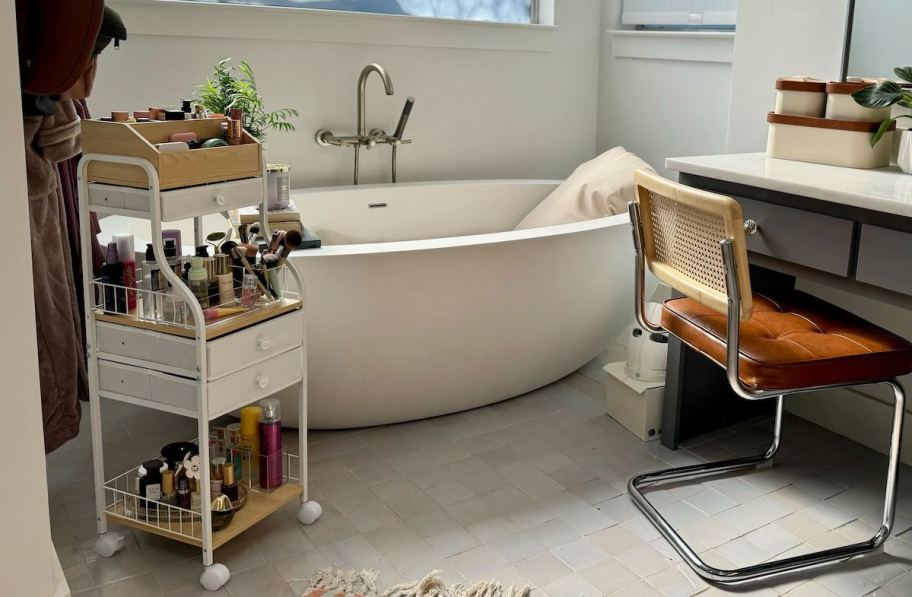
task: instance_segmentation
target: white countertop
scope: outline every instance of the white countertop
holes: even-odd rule
[[[666,169],[749,186],[762,188],[895,215],[912,218],[912,175],[905,174],[895,166],[871,170],[846,168],[770,158],[763,153],[751,153],[671,158],[666,159]]]

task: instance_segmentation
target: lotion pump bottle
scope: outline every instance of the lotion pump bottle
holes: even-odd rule
[[[191,258],[191,266],[188,275],[188,286],[198,300],[200,307],[204,309],[209,308],[208,279],[204,258],[199,256],[195,256]]]

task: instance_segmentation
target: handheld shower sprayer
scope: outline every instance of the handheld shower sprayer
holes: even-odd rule
[[[415,97],[409,96],[404,105],[400,118],[393,136],[395,139],[400,141],[403,137],[404,131],[405,128],[415,101]]]

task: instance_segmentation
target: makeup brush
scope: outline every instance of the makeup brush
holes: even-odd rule
[[[276,255],[283,259],[287,258],[291,252],[299,248],[303,240],[302,234],[296,230],[289,230],[283,237],[280,245],[280,249],[276,252]]]
[[[281,273],[278,269],[283,260],[271,253],[267,253],[262,256],[262,266],[264,269],[264,274],[271,291],[278,299],[284,294],[281,287]]]
[[[247,230],[248,234],[248,242],[255,244],[260,232],[260,227],[261,227],[259,222],[254,222],[250,224]]]
[[[273,254],[277,251],[280,244],[285,235],[285,231],[276,229],[278,230],[274,230],[272,240],[269,246],[268,252]]]
[[[238,248],[233,249],[232,256],[239,260],[247,271],[256,278],[257,285],[261,292],[274,299],[274,295],[265,287],[261,281],[257,271],[250,264],[245,255],[241,253],[239,246]]]

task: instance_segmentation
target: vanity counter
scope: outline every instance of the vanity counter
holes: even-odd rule
[[[912,175],[905,174],[895,166],[870,170],[848,168],[769,158],[763,153],[736,154],[670,158],[666,160],[666,168],[680,173],[810,198],[854,208],[876,211],[880,213],[912,218]]]

